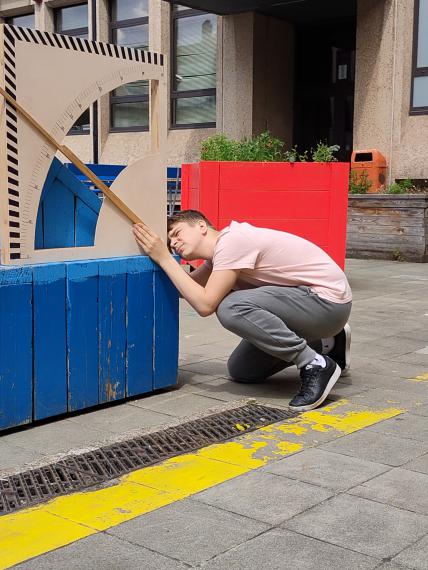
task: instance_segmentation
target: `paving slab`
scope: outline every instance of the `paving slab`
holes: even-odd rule
[[[415,570],[427,570],[428,550],[428,535],[419,540],[404,550],[393,559],[394,563],[402,564],[407,568],[411,568]]]
[[[70,418],[70,422],[86,429],[94,429],[100,431],[105,437],[109,434],[121,434],[128,431],[140,429],[165,423],[171,419],[170,415],[159,413],[147,409],[141,409],[130,402],[101,410],[82,414]]]
[[[228,374],[226,363],[225,361],[217,358],[212,358],[195,363],[184,365],[180,367],[181,370],[186,371],[194,372],[200,374],[204,374],[212,376],[227,376]]]
[[[285,520],[330,497],[333,492],[301,482],[291,480],[259,470],[234,479],[193,496],[194,500],[254,519],[274,525],[278,524]]]
[[[350,495],[343,494],[332,498],[317,506],[285,522],[281,526],[287,529],[291,530],[374,557],[383,558],[392,557],[428,532],[428,517],[418,514]]]
[[[395,435],[406,438],[422,441],[428,441],[428,420],[424,417],[407,413],[379,423],[369,427],[367,431],[377,432],[387,435]]]
[[[0,441],[0,476],[4,475],[10,472],[15,472],[17,465],[28,465],[40,458],[38,453],[29,449],[20,447],[11,443]]]
[[[323,450],[318,448],[306,450],[260,469],[270,473],[320,486],[337,491],[342,491],[364,482],[388,470],[388,466]]]
[[[15,445],[43,456],[65,452],[76,448],[85,447],[91,444],[101,442],[105,437],[105,432],[92,426],[85,426],[69,419],[65,420],[55,421],[32,428],[30,427],[16,432],[1,436],[1,442]]]
[[[384,388],[377,388],[377,387],[370,390],[363,391],[353,397],[353,401],[357,404],[373,407],[382,407],[386,405],[390,405],[404,410],[411,411],[417,410],[421,406],[428,404],[428,392],[423,394],[417,394],[406,392],[402,389],[393,390]]]
[[[325,570],[370,570],[378,567],[379,560],[302,535],[279,529],[274,529],[248,541],[209,561],[201,566],[204,570]]]
[[[395,436],[389,436],[375,432],[371,432],[366,429],[321,445],[323,449],[355,457],[366,460],[393,466],[399,466],[422,455],[428,451],[428,442],[421,442],[407,439]]]
[[[269,526],[263,523],[218,509],[208,505],[189,500],[183,500],[108,530],[110,534],[190,564],[199,564],[267,530]]]
[[[74,570],[93,570],[97,569],[110,570],[183,570],[188,566],[170,558],[129,542],[103,533],[99,533],[64,547],[18,565],[15,567],[24,570],[57,570],[61,569]]]
[[[422,473],[428,474],[428,453],[427,453],[405,464],[404,467],[409,470],[416,471]]]
[[[347,491],[351,494],[394,506],[410,511],[428,515],[428,475],[400,468],[395,468]]]
[[[425,405],[421,405],[414,409],[412,411],[413,414],[422,416],[427,417],[428,417],[428,404],[423,404]],[[424,384],[425,389],[427,389],[428,384]]]
[[[168,394],[162,394],[145,399],[135,401],[131,404],[142,409],[163,414],[174,417],[185,417],[203,411],[208,411],[219,404],[218,400],[210,398],[205,395],[201,395],[190,393],[179,394],[179,390]]]

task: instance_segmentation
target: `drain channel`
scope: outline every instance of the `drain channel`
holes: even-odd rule
[[[8,513],[53,499],[58,496],[91,488],[137,469],[148,466],[178,455],[190,452],[214,443],[218,443],[270,424],[298,416],[295,412],[254,404],[247,405],[174,426],[161,431],[104,446],[97,450],[67,457],[55,463],[0,479],[0,516]]]

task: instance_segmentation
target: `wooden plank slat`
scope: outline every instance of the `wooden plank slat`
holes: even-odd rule
[[[68,410],[73,411],[96,405],[98,401],[98,295],[98,262],[75,262],[67,264],[67,315],[68,369]]]
[[[178,294],[176,289],[163,271],[159,270],[155,270],[154,275],[154,377],[153,389],[157,389],[175,385],[177,381],[178,359]]]
[[[127,264],[127,311],[126,315],[127,329],[127,341],[126,364],[127,371],[126,396],[132,396],[148,392],[153,389],[153,366],[154,326],[154,305],[153,288],[154,264],[148,257],[143,256],[139,258],[130,258]]]
[[[0,268],[0,416],[0,429],[9,428],[30,422],[32,418],[32,324],[33,320],[32,307],[32,274],[30,268],[6,269]]]
[[[125,397],[126,385],[125,363],[126,345],[126,323],[125,319],[126,297],[126,260],[122,259],[112,260],[100,260],[99,265],[99,402],[110,402]]]
[[[67,381],[66,324],[66,313],[65,309],[66,297],[66,267],[64,263],[33,266],[33,301],[34,323],[34,419],[38,420],[67,412]]]

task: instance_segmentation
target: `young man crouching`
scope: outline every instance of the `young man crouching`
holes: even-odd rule
[[[295,364],[300,369],[301,389],[290,402],[290,408],[299,411],[311,410],[322,404],[338,379],[349,367],[350,331],[348,321],[352,303],[352,294],[345,274],[325,252],[307,240],[292,234],[233,221],[219,233],[201,212],[186,209],[168,219],[168,246],[184,260],[205,259],[205,263],[189,275],[171,256],[167,245],[145,224],[135,224],[134,229],[136,240],[144,250],[167,274],[180,293],[202,317],[216,313],[221,325],[243,339],[228,359],[228,370],[232,379],[239,382],[255,382],[263,380],[288,366]]]

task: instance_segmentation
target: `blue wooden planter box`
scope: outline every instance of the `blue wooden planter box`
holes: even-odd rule
[[[0,266],[0,430],[61,414],[74,411],[176,385],[178,362],[178,293],[168,278],[148,257],[135,257],[14,267]]]

